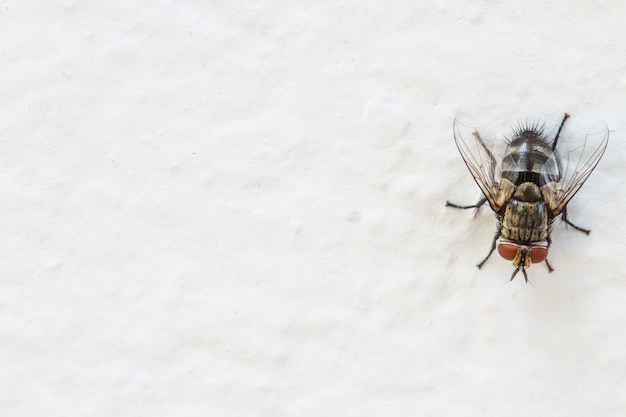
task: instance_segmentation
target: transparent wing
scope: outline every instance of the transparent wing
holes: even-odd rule
[[[563,211],[567,204],[580,189],[593,171],[602,157],[608,145],[609,131],[607,125],[603,123],[597,123],[574,135],[574,141],[579,141],[568,145],[568,136],[559,139],[559,144],[556,149],[557,155],[562,161],[562,167],[561,178],[554,193],[554,199],[550,207],[556,217]]]
[[[501,207],[497,204],[498,181],[499,171],[495,153],[493,143],[489,143],[479,134],[474,122],[473,122],[466,116],[460,115],[455,118],[453,125],[455,143],[465,163],[477,184],[488,201],[492,209],[497,212]]]

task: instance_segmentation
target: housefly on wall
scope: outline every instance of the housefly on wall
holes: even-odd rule
[[[485,140],[474,126],[457,117],[453,126],[455,143],[466,165],[483,194],[482,198],[474,205],[463,205],[447,202],[446,206],[461,209],[479,208],[487,202],[497,217],[497,229],[489,253],[477,266],[481,268],[496,249],[500,256],[512,262],[515,268],[511,280],[521,271],[528,283],[527,270],[532,264],[545,262],[549,272],[554,271],[547,258],[550,245],[552,226],[559,215],[564,223],[588,235],[590,231],[574,224],[568,219],[567,204],[583,185],[602,157],[608,144],[608,128],[603,124],[587,130],[568,141],[561,139],[563,127],[570,116],[566,112],[553,138],[549,138],[544,125],[526,122],[518,125],[511,138],[504,141],[502,146],[506,146],[502,156],[495,154],[495,145]]]

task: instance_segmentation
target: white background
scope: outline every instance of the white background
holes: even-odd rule
[[[626,411],[626,321],[624,145],[626,97],[626,2],[411,1],[371,2],[299,1],[4,1],[0,8],[0,261],[0,411],[6,416],[530,416],[616,416]],[[604,159],[569,207],[571,220],[594,231],[588,236],[556,224],[550,256],[554,274],[541,265],[529,269],[530,285],[518,277],[510,283],[512,264],[495,256],[479,271],[475,266],[487,253],[496,226],[488,208],[476,216],[444,207],[446,199],[472,204],[481,196],[452,141],[452,121],[459,112],[472,114],[501,137],[519,120],[542,119],[551,127],[568,111],[573,128],[600,120],[610,126],[611,140]]]

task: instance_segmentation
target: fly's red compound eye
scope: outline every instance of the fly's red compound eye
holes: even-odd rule
[[[503,242],[498,244],[497,250],[501,257],[509,261],[513,261],[516,256],[517,252],[517,245],[511,243]]]
[[[543,262],[547,257],[548,255],[548,249],[545,247],[540,247],[536,246],[531,248],[531,262],[534,264]]]

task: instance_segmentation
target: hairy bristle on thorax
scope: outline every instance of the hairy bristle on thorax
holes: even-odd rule
[[[513,127],[513,132],[511,136],[505,136],[507,143],[509,144],[514,140],[522,136],[528,136],[548,142],[550,142],[546,135],[545,123],[534,121],[525,120],[523,121],[519,121],[515,127]]]

